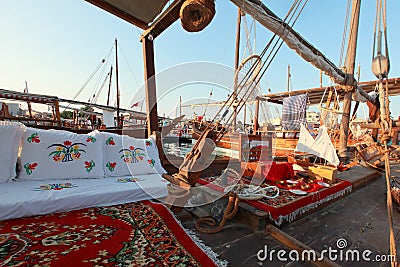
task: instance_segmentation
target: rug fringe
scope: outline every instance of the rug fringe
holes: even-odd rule
[[[184,230],[193,241],[217,266],[222,267],[227,267],[229,263],[228,261],[219,259],[220,255],[218,253],[214,252],[212,248],[206,245],[203,240],[202,240],[198,237],[197,233],[190,229],[188,229],[182,225],[182,223],[178,220],[176,220],[176,221],[180,227]],[[175,218],[176,218],[176,216],[171,210],[167,208],[168,212]],[[163,204],[159,202],[151,201],[152,202],[158,204]]]
[[[194,231],[190,229],[186,229],[186,228],[182,226],[182,227],[185,231],[200,248],[208,255],[217,266],[223,267],[227,267],[228,265],[228,261],[224,260],[218,259],[219,255],[218,253],[214,252],[212,248],[206,245],[203,240],[202,241]]]
[[[271,214],[269,212],[269,216],[270,220],[274,221],[276,225],[280,225],[285,221],[290,222],[294,221],[297,216],[305,213],[320,206],[320,205],[342,196],[347,195],[345,194],[351,193],[352,189],[352,184],[344,189],[326,197],[316,202],[309,204],[290,213],[284,216],[280,215],[277,219],[272,218]]]

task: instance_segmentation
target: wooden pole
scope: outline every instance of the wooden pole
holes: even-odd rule
[[[246,128],[246,119],[247,113],[246,115],[247,111],[247,104],[245,104],[244,107],[244,112],[243,125],[244,129],[243,129],[245,132]]]
[[[117,39],[115,39],[115,44],[116,62],[116,78],[117,96],[117,128],[122,128],[122,126],[120,123],[120,96],[119,83],[118,66],[118,55],[117,51],[118,51],[117,43]]]
[[[240,39],[241,19],[241,10],[239,6],[238,11],[237,25],[236,32],[236,37],[235,56],[235,72],[238,71],[239,65],[239,59]],[[233,105],[234,110],[233,121],[233,126],[234,130],[236,130],[237,114],[237,106],[235,105]],[[234,82],[234,90],[233,95],[234,93],[233,101],[236,101],[237,97],[237,86],[238,82],[237,78]]]
[[[153,41],[148,38],[143,38],[141,39],[143,50],[144,72],[144,76],[146,95],[146,102],[148,127],[148,136],[150,136],[153,131],[159,131],[158,122],[157,104],[156,89],[155,75],[154,52],[154,48]]]
[[[112,72],[113,68],[111,64],[110,75],[109,84],[108,93],[107,102],[107,106],[109,106],[110,96],[111,90],[112,76]]]
[[[257,96],[255,103],[255,109],[254,120],[254,124],[253,128],[254,134],[256,134],[259,128],[258,122],[259,112],[259,103],[260,101],[258,97]]]
[[[180,100],[179,111],[179,116],[182,116],[182,96],[180,96]]]
[[[287,81],[287,90],[289,94],[290,97],[290,90],[291,76],[290,69],[290,65],[288,65]]]
[[[323,73],[321,69],[320,71],[320,88],[322,88],[323,82]]]
[[[58,125],[59,126],[61,127],[62,125],[60,113],[59,106],[59,102],[57,99],[54,103],[54,107],[53,107],[55,110],[55,119]]]
[[[356,81],[354,78],[354,73],[356,53],[359,20],[360,8],[361,0],[353,0],[352,5],[352,11],[350,21],[350,27],[348,45],[345,68],[346,78],[346,88],[347,92],[344,96],[343,103],[343,112],[340,130],[339,157],[346,163],[349,159],[349,154],[347,148],[347,144],[349,132],[349,127],[351,106],[352,96],[352,91],[354,91],[356,85]]]

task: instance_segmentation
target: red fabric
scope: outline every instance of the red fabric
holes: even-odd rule
[[[272,162],[270,168],[266,168],[262,171],[268,181],[275,183],[281,180],[289,179],[293,179],[294,177],[293,163],[289,163],[283,162],[285,163],[280,163]]]
[[[269,213],[274,220],[278,220],[280,216],[286,216],[310,204],[315,203],[347,188],[352,185],[349,181],[341,181],[326,188],[324,188],[316,182],[312,183],[310,188],[301,190],[308,192],[308,194],[304,196],[295,195],[287,190],[280,190],[279,196],[273,199],[264,198],[260,200],[248,201],[244,201],[248,204],[258,209]],[[198,183],[206,186],[216,191],[223,192],[222,186],[215,180],[209,179],[199,179]],[[300,189],[300,182],[298,186],[289,188],[290,187],[279,185],[278,187],[285,189]]]
[[[19,219],[8,220],[0,222],[0,266],[120,266],[217,266],[196,244],[188,235],[165,206],[147,201],[107,207],[100,207]]]
[[[276,220],[281,216],[285,216],[309,204],[317,202],[346,188],[352,185],[349,181],[341,181],[333,186],[327,188],[323,188],[315,192],[309,193],[308,195],[300,197],[283,205],[269,205],[263,201],[245,201],[250,205],[266,212],[269,212],[274,220]]]

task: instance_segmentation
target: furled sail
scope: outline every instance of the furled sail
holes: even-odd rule
[[[253,17],[261,24],[265,27],[279,36],[285,43],[305,60],[324,72],[328,76],[332,78],[335,83],[341,84],[345,84],[345,75],[343,71],[337,67],[317,49],[314,47],[299,34],[277,16],[263,4],[261,0],[230,0],[245,12]]]

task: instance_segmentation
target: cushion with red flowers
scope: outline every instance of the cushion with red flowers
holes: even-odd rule
[[[155,167],[156,163],[159,159],[149,155],[146,146],[146,139],[139,139],[124,135],[119,135],[110,133],[102,132],[103,140],[104,166],[106,176],[119,176],[136,175],[158,173]]]
[[[66,131],[56,130],[44,130],[27,127],[24,135],[22,139],[21,164],[21,170],[18,179],[25,180],[39,180],[60,179],[83,178],[99,178],[104,177],[102,143],[101,136],[94,134],[78,134]]]
[[[0,121],[0,128],[1,146],[0,161],[2,165],[0,169],[0,183],[4,183],[16,177],[16,169],[18,156],[18,152],[22,136],[25,130],[25,126],[20,123],[4,121]]]
[[[150,158],[154,159],[155,163],[154,162],[154,167],[160,175],[168,172],[162,167],[159,153],[156,142],[156,137],[153,135],[152,135],[147,139],[145,141],[146,147],[148,154]]]

